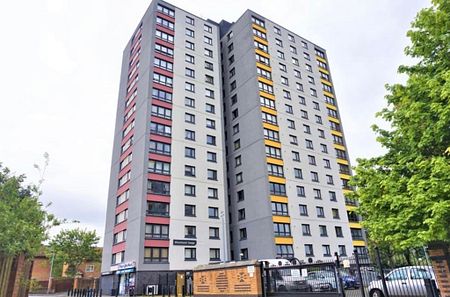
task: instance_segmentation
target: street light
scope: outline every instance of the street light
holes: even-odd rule
[[[226,227],[225,216],[225,212],[223,211],[221,211],[220,215],[222,226],[222,235],[223,251],[224,255],[223,260],[223,262],[227,262],[228,260],[228,254],[226,240]]]

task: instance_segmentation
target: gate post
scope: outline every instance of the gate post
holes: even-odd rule
[[[360,266],[359,259],[359,257],[357,249],[354,249],[354,253],[355,259],[358,275],[360,282],[360,286],[361,296],[364,297],[365,297],[364,283],[363,282]]]
[[[338,279],[337,280],[337,284],[338,292],[340,291],[342,297],[345,297],[345,291],[340,274],[340,263],[339,256],[337,252],[334,253],[335,257],[335,264],[336,274]]]
[[[377,263],[380,269],[382,283],[383,287],[384,295],[385,297],[389,297],[389,292],[388,292],[384,274],[383,267],[380,254],[379,249],[378,247],[375,247],[376,253]]]

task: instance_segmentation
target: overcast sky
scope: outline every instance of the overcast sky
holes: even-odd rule
[[[43,201],[53,203],[49,210],[59,217],[81,220],[83,228],[95,229],[103,235],[113,136],[122,51],[150,2],[142,0],[31,0],[4,2],[0,11],[0,36],[3,41],[0,50],[0,84],[1,88],[0,123],[0,161],[18,174],[25,173],[33,183],[39,179],[33,164],[43,162],[42,154],[47,151],[50,155],[50,163],[45,178]],[[356,158],[374,156],[382,152],[369,126],[375,122],[374,114],[384,106],[385,84],[402,80],[396,73],[398,65],[409,62],[402,51],[408,43],[406,32],[419,9],[431,5],[427,0],[253,0],[249,1],[237,0],[218,1],[210,0],[171,0],[173,4],[201,17],[219,21],[223,19],[234,22],[246,9],[251,9],[323,47],[327,50],[349,151],[353,164]]]

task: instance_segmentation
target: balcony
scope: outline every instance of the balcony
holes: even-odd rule
[[[157,211],[147,210],[146,213],[147,216],[151,216],[164,217],[169,217],[169,212]]]
[[[344,184],[343,186],[342,184],[342,189],[347,190],[353,191],[354,189],[352,186]]]
[[[345,198],[345,204],[351,206],[356,206],[358,205],[356,200],[348,198]]]
[[[351,173],[349,169],[339,169],[339,173],[349,175],[351,175]]]

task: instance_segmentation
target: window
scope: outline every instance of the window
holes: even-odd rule
[[[285,104],[286,113],[291,114],[293,114],[293,109],[291,105]]]
[[[185,176],[195,177],[196,173],[195,175],[195,166],[185,165]],[[186,190],[186,187],[185,188]],[[195,193],[194,194],[195,196]]]
[[[297,58],[292,57],[292,63],[297,66],[299,65],[299,62]]]
[[[207,89],[206,87],[205,92],[205,97],[214,99],[215,95],[214,97],[214,91],[210,89]]]
[[[208,150],[207,155],[207,161],[210,162],[216,163],[217,161],[217,153],[213,152],[209,152]]]
[[[164,217],[168,217],[169,215],[169,205],[168,203],[156,202],[148,202],[147,205],[147,215]]]
[[[268,46],[259,42],[255,40],[254,39],[254,44],[255,48],[265,52],[268,53]],[[231,51],[230,48],[229,51]]]
[[[112,263],[113,265],[116,264],[122,263],[124,261],[124,257],[125,253],[124,251],[120,252],[119,252],[112,255]]]
[[[277,256],[276,254],[277,258],[292,258],[294,257],[294,253],[292,245],[278,244],[276,246]]]
[[[186,28],[185,32],[186,36],[193,37],[195,37],[195,32],[192,30],[188,28]]]
[[[216,137],[211,135],[207,135],[206,143],[210,145],[216,145]]]
[[[220,261],[220,249],[216,248],[210,248],[210,259],[208,260],[213,261]]]
[[[166,162],[153,160],[149,160],[148,169],[149,172],[154,173],[165,175],[170,175],[170,163]]]
[[[172,87],[173,82],[172,78],[171,78],[167,76],[156,73],[154,73],[153,76],[153,81],[160,84],[170,87]]]
[[[294,54],[297,54],[297,50],[294,46],[290,46],[290,52]]]
[[[152,105],[151,110],[152,115],[170,120],[171,118],[172,110],[170,109],[155,105]]]
[[[309,53],[303,52],[303,55],[304,59],[309,61],[310,60],[310,56]]]
[[[236,177],[236,184],[242,183],[243,181],[243,174],[241,173],[237,173],[235,177]]]
[[[187,147],[185,147],[185,157],[190,158],[195,158],[195,148]]]
[[[337,208],[332,208],[332,215],[333,219],[338,219],[340,218],[339,211]]]
[[[207,176],[208,180],[217,180],[217,172],[216,170],[208,169],[207,170]]]
[[[172,93],[170,93],[157,89],[153,88],[152,93],[152,97],[156,99],[168,102],[172,102]]]
[[[185,207],[185,216],[194,217],[196,216],[196,209],[195,205],[190,205],[186,204]]]
[[[285,59],[285,56],[283,52],[279,51],[277,51],[277,57],[283,60]]]
[[[305,190],[304,186],[296,186],[297,194],[298,197],[305,197],[305,195],[306,197]]]
[[[204,31],[210,33],[212,33],[212,27],[206,24],[204,24]]]
[[[204,36],[204,43],[211,45],[213,44],[212,38],[208,37],[209,36]]]
[[[330,257],[331,257],[331,255],[330,246],[328,245],[322,245],[323,255],[323,256]]]
[[[303,179],[302,170],[298,168],[294,168],[294,177],[298,179]]]
[[[213,51],[205,48],[204,51],[204,55],[208,57],[211,57],[212,59],[213,55]]]
[[[241,220],[245,220],[245,208],[241,208],[243,209],[239,209],[238,212],[238,218],[239,222]]]
[[[233,110],[232,113],[232,119],[236,119],[239,115],[238,109],[237,108]]]
[[[235,124],[233,127],[233,135],[237,134],[239,131],[239,124]]]
[[[298,96],[299,100],[299,103],[302,105],[306,105],[306,101],[305,97],[301,96]]]
[[[312,84],[315,84],[315,81],[313,77],[312,76],[308,76],[308,82]]]
[[[230,85],[230,91],[232,91],[236,89],[237,85],[236,86],[236,81],[233,81]]]
[[[216,128],[215,121],[215,120],[210,119],[206,119],[206,127],[210,129],[214,129]]]
[[[85,272],[94,272],[95,266],[93,265],[86,265],[85,270]]]
[[[286,196],[286,188],[285,184],[282,184],[271,182],[269,184],[270,193],[271,195]]]
[[[168,248],[157,247],[154,247],[150,248],[145,248],[144,251],[144,262],[167,262],[168,260]]]
[[[118,244],[116,243],[124,242],[126,239],[126,230],[124,230],[114,234],[113,239],[113,244]]]
[[[269,123],[270,124],[277,125],[277,117],[278,116],[274,115],[264,112],[261,113],[261,114],[263,122]]]
[[[267,58],[258,54],[255,54],[256,60],[256,61],[266,65],[269,66],[270,66],[270,62],[269,58]]]
[[[184,260],[187,261],[196,261],[196,248],[185,248],[184,251]]]
[[[293,120],[287,119],[288,124],[288,128],[293,129],[295,129],[295,122]]]
[[[229,40],[233,37],[233,33],[231,30],[227,35],[227,40]]]
[[[293,161],[301,162],[300,161],[300,156],[299,152],[293,151],[292,150]]]
[[[188,16],[186,16],[186,23],[191,25],[195,25],[195,23],[194,19]]]
[[[281,35],[281,30],[279,28],[275,27],[274,26],[274,31],[276,34]]]
[[[278,46],[283,47],[283,44],[281,40],[279,39],[275,39],[277,47]]]
[[[281,151],[281,149],[279,148],[268,146],[266,146],[266,156],[269,157],[280,159],[282,158]]]
[[[243,228],[239,229],[239,236],[240,240],[246,240],[247,238],[247,232],[246,228]]]
[[[266,34],[254,28],[253,29],[253,34],[258,37],[262,39],[267,39],[267,38]]]
[[[185,97],[185,105],[186,107],[190,107],[195,108],[195,99],[187,97]]]
[[[309,134],[311,134],[310,126],[308,125],[304,125],[306,124],[303,125],[304,129],[303,128],[304,133]]]
[[[266,84],[262,82],[258,82],[259,90],[270,94],[273,94],[273,86]]]
[[[252,22],[256,24],[261,27],[265,28],[265,23],[264,21],[257,18],[253,16],[252,17]]]
[[[324,168],[331,169],[331,164],[330,160],[326,159],[323,159],[324,163]],[[331,178],[331,182],[333,182],[332,176]]]
[[[239,201],[243,201],[245,198],[244,194],[244,190],[241,190],[237,192],[237,200]]]
[[[158,142],[154,141],[150,141],[150,146],[149,151],[153,153],[166,155],[170,155],[171,153],[171,145],[166,143]]]
[[[322,79],[327,80],[325,81],[330,81],[330,76],[327,74],[321,71],[319,71],[319,73]]]
[[[120,170],[121,170],[127,166],[127,165],[131,163],[132,159],[132,153],[128,154],[120,163]]]
[[[316,165],[316,161],[315,156],[311,155],[308,155],[308,160],[310,165]]]
[[[195,141],[195,131],[189,130],[186,129],[185,132],[185,139],[187,140],[191,140]]]
[[[281,83],[284,85],[289,86],[289,83],[288,78],[282,76],[281,79]]]
[[[304,224],[300,225],[302,226],[302,235],[307,236],[311,236],[311,234],[310,225],[308,224]]]
[[[321,61],[317,60],[317,64],[320,68],[327,69],[327,64]]]
[[[216,207],[208,207],[208,216],[209,218],[213,218],[218,219],[219,217],[219,209]]]
[[[158,4],[157,6],[157,10],[162,13],[167,15],[171,17],[175,17],[175,13],[174,10],[173,10],[162,5]]]
[[[205,62],[205,69],[210,70],[214,70],[214,68],[213,63],[206,61]]]
[[[297,82],[296,85],[296,87],[297,91],[301,91],[302,93],[304,90],[304,89],[302,84]]]
[[[166,182],[156,181],[152,180],[148,180],[148,192],[152,194],[163,195],[170,195],[170,183]]]
[[[124,192],[116,198],[116,205],[119,205],[123,203],[124,202],[129,199],[129,190],[127,190]]]
[[[284,72],[287,72],[287,68],[285,64],[279,63],[279,69]]]
[[[191,55],[187,54],[185,54],[185,61],[192,64],[195,64],[195,57]]]
[[[319,225],[319,230],[321,238],[322,237],[328,237],[327,228],[325,225]]]
[[[242,162],[240,154],[239,156],[235,157],[235,167],[237,167],[243,164],[242,163]]]
[[[239,149],[241,147],[240,143],[240,139],[236,139],[238,140],[234,141],[233,145],[234,149],[235,150]]]
[[[306,139],[305,142],[306,148],[311,149],[313,149],[313,142],[310,140]]]
[[[216,188],[208,188],[208,198],[211,199],[218,199],[218,189]]]
[[[318,173],[313,171],[311,171],[311,180],[314,182],[319,182]]]
[[[314,97],[317,97],[317,91],[315,89],[311,88],[310,89],[310,95]]]
[[[184,189],[185,187],[185,195],[188,196],[196,196],[196,186],[194,185],[185,184]],[[185,175],[188,176],[195,176],[195,167],[191,166],[185,166]],[[191,170],[193,171],[190,171]]]
[[[336,194],[334,191],[329,191],[329,195],[330,201],[337,201]]]
[[[274,235],[280,237],[290,237],[291,235],[291,233],[290,224],[284,223],[273,223],[273,225]]]
[[[290,143],[290,144],[297,145],[298,145],[298,141],[297,136],[293,135],[289,135]]]
[[[209,227],[209,239],[219,239],[219,228],[215,227]]]
[[[206,103],[205,106],[205,111],[209,113],[215,114],[215,106],[211,104]]]
[[[185,225],[185,238],[196,238],[196,226],[191,226]]]
[[[327,183],[328,184],[333,185],[334,184],[333,177],[332,175],[326,175]]]
[[[312,72],[312,66],[308,64],[305,64],[305,67],[308,72]]]
[[[327,147],[328,146],[324,144],[320,144],[321,146],[321,152],[326,153],[328,153]]]
[[[272,79],[271,73],[270,72],[258,67],[257,66],[257,71],[258,75],[259,75],[270,80]]]
[[[166,33],[159,30],[156,30],[155,33],[156,37],[170,43],[173,43],[174,41],[174,36]]]
[[[195,72],[194,70],[189,68],[185,68],[185,75],[188,77],[195,78]]]
[[[300,78],[301,80],[301,72],[298,70],[294,70],[294,75],[296,78]]]
[[[306,49],[308,49],[308,45],[305,41],[301,41],[302,47]]]
[[[317,199],[322,199],[321,192],[321,190],[319,189],[313,189],[314,194],[314,198]]]
[[[193,83],[185,82],[185,90],[191,92],[195,92],[195,85]]]
[[[300,110],[301,117],[305,119],[308,119],[308,115],[307,111],[303,110]]]
[[[185,121],[186,123],[190,123],[195,124],[195,115],[189,113],[185,113]]]
[[[169,237],[169,225],[153,224],[146,224],[145,227],[145,237],[148,239],[168,239]]]
[[[318,129],[319,137],[321,138],[325,138],[325,134],[324,130],[320,129]]]
[[[155,66],[162,69],[172,72],[173,70],[173,63],[160,59],[155,57],[154,60],[154,66]]]
[[[336,237],[343,237],[343,234],[342,227],[338,226],[335,226],[335,229]]]
[[[283,166],[269,163],[267,165],[268,174],[274,176],[283,177],[284,175]]]
[[[157,15],[156,22],[157,24],[170,29],[170,30],[174,30],[174,23],[162,18],[158,16]]]
[[[306,244],[304,245],[305,251],[305,256],[309,257],[313,257],[314,256],[313,245],[311,244]]]
[[[317,217],[322,218],[326,217],[325,216],[323,207],[318,206],[317,205],[316,210]]]
[[[338,250],[339,256],[345,256],[347,255],[346,250],[346,249],[345,245],[338,245]]]
[[[186,40],[185,42],[185,46],[186,48],[191,50],[195,50],[195,44],[192,42]]]
[[[229,76],[230,78],[234,76],[235,74],[235,68],[233,67],[229,72]]]
[[[237,95],[236,94],[231,97],[231,102],[233,106],[236,102],[237,104]]]
[[[286,203],[272,202],[271,203],[272,211],[272,215],[283,216],[288,216],[288,206]]]
[[[300,210],[300,215],[303,216],[308,216],[308,212],[307,205],[300,204],[299,206]]]

